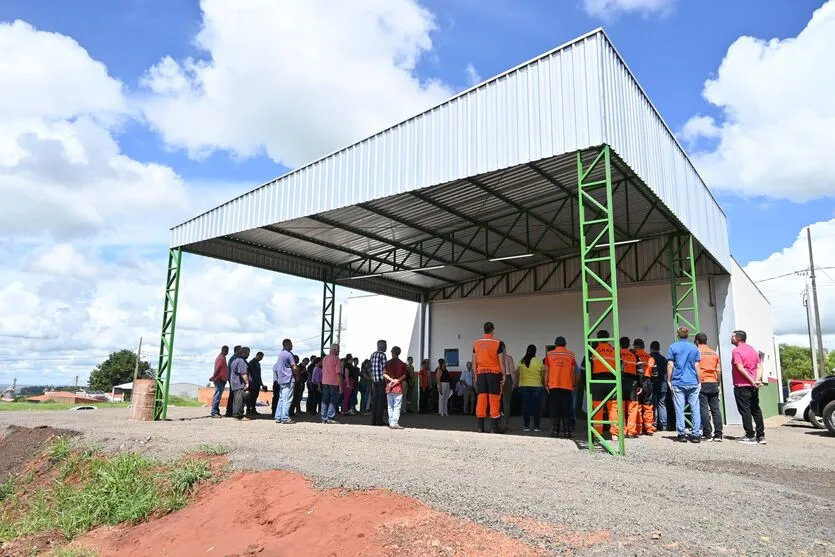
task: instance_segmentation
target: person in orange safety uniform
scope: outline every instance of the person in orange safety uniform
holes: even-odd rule
[[[638,395],[639,381],[639,360],[630,347],[632,343],[628,337],[621,337],[619,341],[622,372],[621,383],[625,410],[624,431],[627,438],[637,438],[640,432]],[[617,435],[616,425],[611,435]]]
[[[609,331],[602,330],[597,333],[598,339],[602,339],[592,345],[605,363],[594,357],[589,357],[592,367],[592,375],[594,379],[615,381],[615,377],[613,373],[615,369],[615,349],[609,341]],[[591,384],[592,406],[589,412],[598,407],[611,390],[611,386],[607,384],[595,384]],[[610,433],[616,436],[618,431],[617,422],[617,399],[613,396],[606,404],[608,419],[613,423],[610,427]],[[593,414],[592,420],[603,420],[603,407]],[[603,434],[603,424],[593,424],[594,429],[599,433]]]
[[[551,437],[560,437],[561,425],[565,438],[571,438],[573,434],[571,420],[573,409],[571,402],[571,396],[575,388],[575,382],[578,369],[575,354],[566,348],[567,341],[564,337],[560,336],[555,338],[555,346],[547,352],[544,364],[546,370],[545,385],[549,395],[549,407],[552,426]]]
[[[653,391],[653,381],[652,374],[654,363],[650,353],[646,352],[644,340],[635,338],[633,342],[633,350],[639,361],[639,372],[641,376],[639,379],[638,400],[638,429],[637,433],[651,436],[656,431],[652,399]]]
[[[485,422],[488,416],[492,419],[492,431],[500,434],[501,404],[501,399],[504,376],[502,361],[502,356],[505,351],[504,343],[494,337],[494,323],[486,322],[483,327],[484,335],[475,341],[473,347],[473,363],[476,375],[476,390],[477,394],[476,411],[479,432],[485,432]]]

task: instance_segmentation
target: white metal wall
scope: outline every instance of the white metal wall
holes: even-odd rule
[[[612,44],[608,40],[603,44],[602,61],[602,79],[604,95],[604,138],[633,170],[725,269],[730,270],[730,253],[726,217],[675,137]]]
[[[734,328],[744,330],[748,336],[748,344],[766,355],[763,365],[765,375],[772,380],[778,379],[778,363],[779,357],[775,350],[773,314],[770,303],[735,260],[732,260],[732,270],[731,279],[733,291],[735,321]]]
[[[419,360],[419,320],[417,303],[384,296],[370,294],[351,297],[343,307],[343,317],[345,328],[342,335],[342,356],[350,353],[361,361],[368,358],[376,349],[376,341],[382,339],[387,340],[389,349],[398,345],[402,351],[401,359],[405,360],[410,355]]]
[[[459,302],[441,302],[431,304],[430,341],[430,357],[434,361],[443,356],[444,349],[458,348],[460,360],[465,363],[471,357],[473,340],[481,336],[483,323],[491,320],[496,326],[496,335],[506,343],[509,352],[516,360],[523,355],[528,344],[536,344],[540,357],[544,352],[545,345],[552,344],[557,335],[565,336],[571,348],[578,352],[582,345],[582,293],[574,291],[547,295],[482,299]],[[621,335],[645,340],[648,349],[650,341],[659,340],[665,353],[674,336],[670,286],[666,284],[619,288],[619,312]],[[707,281],[700,281],[698,287],[701,327],[708,335],[711,344],[715,345],[718,334],[715,310],[711,305]]]

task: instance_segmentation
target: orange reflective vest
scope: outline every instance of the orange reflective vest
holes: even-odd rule
[[[643,369],[643,377],[651,377],[652,373],[652,367],[650,366],[650,362],[651,358],[650,354],[643,349],[636,349],[634,352],[639,361],[642,365]]]
[[[637,369],[638,359],[636,355],[629,349],[621,349],[620,355],[623,372],[632,375],[637,375]]]
[[[700,345],[698,346],[700,353],[700,366],[702,377],[702,382],[715,383],[719,381],[720,367],[720,362],[719,355],[707,345]]]
[[[615,368],[615,352],[613,347],[611,344],[604,342],[600,342],[595,349],[600,356],[608,363],[613,371]],[[611,373],[611,370],[602,362],[596,357],[592,356],[592,374]]]
[[[474,363],[474,367],[477,373],[502,373],[502,368],[499,355],[501,346],[501,341],[494,338],[492,334],[486,334],[481,338],[476,340],[473,345]]]
[[[546,384],[549,389],[556,388],[573,390],[574,386],[576,367],[576,358],[574,353],[564,347],[556,347],[555,349],[548,352],[545,359],[544,365],[546,369]]]

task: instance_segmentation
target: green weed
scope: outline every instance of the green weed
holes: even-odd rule
[[[16,481],[14,475],[9,475],[0,485],[0,502],[12,497],[15,493],[16,487]]]
[[[220,443],[216,443],[212,444],[204,444],[199,446],[197,450],[200,453],[213,456],[218,456],[227,454],[232,451],[232,447],[226,444]]]
[[[51,553],[49,557],[97,557],[98,553],[92,550],[80,548],[61,548]]]
[[[72,447],[70,439],[67,437],[58,437],[52,444],[49,449],[48,452],[49,459],[53,462],[58,462],[65,461],[72,453]]]

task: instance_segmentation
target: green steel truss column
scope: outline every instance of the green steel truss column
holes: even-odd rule
[[[689,328],[691,338],[700,331],[695,265],[695,256],[693,248],[693,239],[691,234],[675,234],[670,239],[670,258],[669,265],[671,276],[671,288],[674,322],[673,332],[682,326]],[[692,427],[690,405],[685,406],[685,422],[687,427]],[[677,336],[674,332],[674,340],[678,340]]]
[[[335,284],[326,275],[323,282],[323,300],[322,317],[321,340],[321,353],[327,355],[334,340],[334,330],[335,298]]]
[[[670,239],[670,254],[671,288],[674,322],[674,331],[683,326],[689,328],[692,337],[700,331],[695,265],[695,258],[692,235],[687,234],[683,235],[673,235]]]
[[[615,249],[613,202],[610,150],[608,145],[604,145],[589,166],[584,169],[582,152],[577,152],[577,159],[581,260],[584,348],[586,359],[587,434],[590,453],[595,451],[595,442],[599,443],[611,454],[625,455],[623,428],[623,405],[621,385],[619,339],[617,268]],[[616,446],[606,440],[594,429],[594,425],[617,424],[620,432]],[[596,341],[610,342],[615,349],[615,363],[614,370],[596,349]],[[617,417],[604,420],[594,420],[594,415],[612,399],[617,401]],[[614,374],[614,379],[599,379],[592,375],[594,361],[602,363]],[[593,407],[591,385],[604,385],[608,392],[597,407]],[[604,328],[612,333],[612,337],[598,340],[596,332]]]
[[[168,265],[162,322],[159,361],[156,377],[156,382],[154,412],[154,421],[166,420],[171,370],[174,350],[174,342],[182,252],[180,248],[169,249]]]

